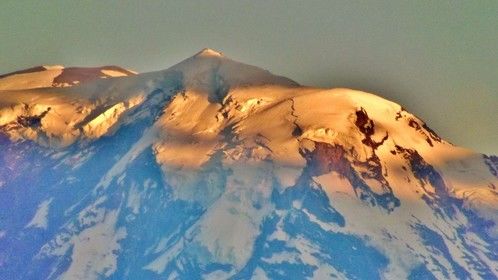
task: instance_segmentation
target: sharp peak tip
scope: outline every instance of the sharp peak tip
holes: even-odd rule
[[[203,49],[194,55],[194,57],[200,57],[200,56],[204,57],[208,56],[209,57],[224,57],[223,53],[213,49],[209,48],[203,48]]]

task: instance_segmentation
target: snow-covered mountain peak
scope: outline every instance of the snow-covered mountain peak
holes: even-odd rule
[[[219,52],[210,48],[204,48],[196,54],[194,55],[197,57],[203,56],[204,57],[208,56],[215,57],[222,57],[224,56],[222,52]]]
[[[174,66],[164,71],[167,72],[175,72],[180,73],[183,85],[188,90],[207,93],[211,96],[210,99],[221,101],[231,89],[246,87],[277,86],[286,87],[294,87],[299,85],[297,83],[287,78],[275,75],[266,70],[250,65],[235,61],[211,49],[205,49],[195,55],[186,59]]]

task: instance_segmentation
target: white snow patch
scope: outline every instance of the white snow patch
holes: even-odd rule
[[[119,77],[128,76],[128,74],[123,72],[114,70],[106,69],[102,69],[101,72],[106,75],[112,77]]]
[[[313,279],[319,280],[326,279],[336,279],[347,280],[348,278],[340,272],[331,266],[327,264],[320,264],[317,269],[313,272],[313,276],[310,278]]]
[[[38,207],[38,208],[34,216],[31,220],[26,226],[27,228],[31,227],[36,228],[46,229],[48,225],[48,218],[47,218],[49,210],[49,207],[53,199],[52,198],[42,202]]]
[[[197,57],[223,57],[223,55],[222,53],[209,48],[205,48],[195,55]]]
[[[64,69],[64,66],[62,65],[43,65],[44,68],[48,70],[60,70]]]
[[[252,279],[261,280],[268,280],[270,279],[266,273],[261,267],[257,267],[254,271],[253,276],[252,274]]]
[[[127,203],[127,207],[130,208],[133,214],[138,214],[139,212],[140,207],[141,193],[139,192],[137,184],[133,183],[128,194]]]

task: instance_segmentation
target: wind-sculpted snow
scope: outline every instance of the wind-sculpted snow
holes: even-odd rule
[[[233,61],[208,48],[167,70],[124,77],[92,79],[63,89],[51,87],[0,91],[0,279],[433,279],[498,279],[498,183],[496,157],[477,154],[444,141],[422,121],[396,104],[371,94],[345,89],[323,89],[300,86],[295,82],[260,69]]]

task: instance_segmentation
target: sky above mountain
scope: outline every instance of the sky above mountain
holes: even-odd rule
[[[416,3],[385,1],[373,3],[334,3],[330,1],[275,1],[268,3],[261,1],[242,2],[224,1],[171,1],[167,2],[91,1],[69,3],[65,1],[35,2],[6,0],[0,2],[0,74],[43,64],[61,64],[72,66],[118,65],[142,72],[166,68],[204,47],[214,48],[237,60],[266,68],[274,73],[288,77],[302,84],[327,87],[346,87],[372,92],[399,103],[423,119],[442,136],[456,144],[487,153],[498,154],[498,118],[496,112],[498,105],[498,38],[498,3],[493,1],[467,2],[434,2]]]

